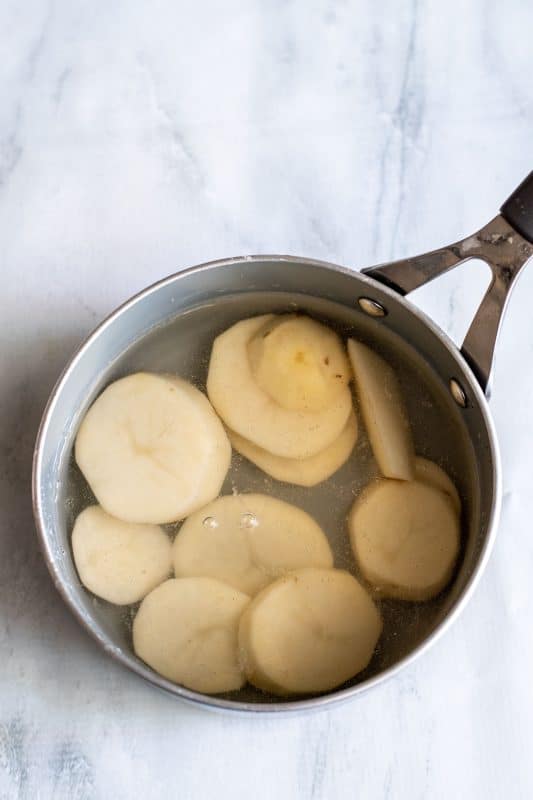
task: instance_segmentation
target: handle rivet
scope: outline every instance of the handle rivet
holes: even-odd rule
[[[385,308],[378,302],[369,298],[363,297],[358,298],[358,303],[361,309],[368,315],[374,317],[382,317],[386,316],[387,312]]]
[[[453,398],[458,405],[463,408],[467,408],[468,402],[467,397],[465,391],[457,380],[452,377],[449,381],[449,387]]]

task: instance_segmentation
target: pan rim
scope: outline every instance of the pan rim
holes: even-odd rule
[[[106,316],[83,341],[68,361],[53,387],[43,412],[36,439],[32,468],[32,497],[33,511],[40,548],[55,586],[70,611],[107,654],[154,686],[197,707],[240,714],[291,713],[329,708],[374,688],[397,674],[429,649],[454,622],[467,604],[476,588],[490,556],[494,544],[501,508],[501,461],[496,431],[486,398],[473,373],[457,347],[436,323],[407,299],[388,287],[354,269],[329,262],[301,256],[272,254],[256,254],[217,259],[183,269],[153,283],[132,296]],[[461,367],[468,378],[469,390],[475,398],[489,440],[494,491],[491,500],[486,536],[473,571],[461,593],[436,627],[424,640],[397,662],[373,677],[351,687],[304,699],[261,703],[247,702],[206,695],[187,689],[162,678],[137,659],[114,644],[100,631],[91,626],[80,610],[60,574],[49,546],[46,522],[41,501],[42,493],[42,470],[43,446],[56,403],[71,372],[97,338],[121,316],[140,301],[167,285],[175,282],[188,275],[221,267],[259,261],[272,261],[313,265],[327,272],[339,272],[376,289],[404,307],[435,335]]]

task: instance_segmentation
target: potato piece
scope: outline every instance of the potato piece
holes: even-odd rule
[[[159,674],[172,681],[193,690],[206,693],[219,693],[238,689],[246,682],[238,660],[237,638],[239,618],[249,602],[249,597],[234,588],[211,578],[199,577],[194,578],[170,579],[151,592],[142,602],[133,624],[133,645],[135,653]]]
[[[347,386],[351,376],[350,366],[341,340],[331,329],[311,318],[292,314],[282,314],[269,321],[257,331],[248,344],[248,352],[253,376],[258,386],[278,404],[285,409],[303,411],[323,411],[334,403],[342,389]]]
[[[295,571],[269,585],[252,601],[243,614],[239,628],[239,648],[247,677],[256,687],[281,695],[320,692],[335,688],[364,669],[369,663],[382,630],[381,616],[369,595],[353,576],[344,571],[309,568]]]
[[[415,476],[416,480],[439,489],[448,495],[459,517],[461,514],[461,501],[457,489],[448,474],[439,466],[434,462],[422,457],[417,456],[415,460]]]
[[[383,596],[415,601],[427,600],[437,595],[450,580],[457,560],[460,544],[460,531],[458,517],[447,496],[440,490],[419,482],[403,482],[385,479],[378,479],[368,485],[356,501],[350,513],[348,524],[352,548],[363,577]]]
[[[375,458],[383,475],[390,478],[410,480],[414,477],[414,451],[410,427],[400,387],[394,371],[386,361],[360,342],[350,339],[348,343],[348,353],[355,375],[357,392],[365,424]]]
[[[128,523],[111,516],[98,506],[90,506],[80,513],[75,522],[72,534],[72,545],[74,560],[81,582],[94,594],[112,603],[123,605],[137,602],[168,577],[171,572],[171,542],[162,529],[155,525]]]
[[[280,575],[295,568],[307,566],[333,567],[333,558],[327,538],[313,518],[299,508],[269,496],[258,494],[242,494],[221,497],[188,518],[181,527],[172,547],[175,576],[207,576],[219,579],[250,595],[254,594]]]
[[[214,407],[227,426],[240,435],[267,451],[286,458],[307,458],[323,450],[339,436],[345,426],[352,409],[351,391],[346,386],[340,390],[333,404],[324,411],[317,412],[288,410],[280,406],[256,384],[251,368],[247,350],[249,342],[262,326],[273,319],[273,315],[264,315],[237,323],[216,338],[212,349],[207,382],[208,395]]]
[[[356,415],[352,413],[339,437],[331,444],[322,451],[313,456],[302,459],[290,459],[274,455],[250,442],[231,430],[227,429],[228,436],[234,449],[276,480],[297,485],[308,487],[314,486],[332,476],[348,459],[357,441],[358,429]]]
[[[314,486],[332,476],[348,459],[357,441],[358,429],[356,416],[352,412],[345,427],[338,438],[324,450],[313,456],[303,459],[290,459],[277,456],[255,445],[229,429],[227,431],[231,443],[234,449],[276,480],[297,485],[308,487]]]
[[[126,521],[148,523],[166,523],[181,519],[217,496],[229,467],[232,450],[223,427],[205,396],[192,385],[178,378],[146,373],[136,373],[110,384],[93,404],[82,421],[76,438],[75,453],[76,461],[100,504],[110,514]]]

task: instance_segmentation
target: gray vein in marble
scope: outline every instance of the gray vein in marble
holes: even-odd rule
[[[29,80],[31,81],[35,76],[40,59],[47,40],[47,36],[52,16],[52,3],[50,3],[45,13],[44,19],[36,39],[29,52],[26,63],[26,73]]]
[[[431,781],[433,764],[431,755],[433,743],[435,738],[435,724],[431,721],[428,725],[427,735],[425,737],[424,743],[427,750],[424,762],[424,785],[423,796],[426,797],[430,795],[430,785]]]
[[[390,247],[390,256],[394,258],[400,221],[405,199],[405,186],[409,163],[409,157],[411,145],[416,139],[421,122],[423,107],[423,94],[420,88],[415,86],[413,70],[416,53],[416,46],[418,26],[418,14],[419,0],[413,0],[412,6],[407,48],[399,99],[394,116],[394,121],[400,133],[399,194],[396,205],[396,213],[393,224]]]
[[[153,107],[156,113],[162,121],[171,145],[170,149],[172,165],[177,168],[181,174],[185,173],[189,176],[190,182],[198,187],[205,187],[207,181],[205,172],[196,154],[190,145],[185,135],[178,125],[172,113],[159,97],[157,79],[153,70],[144,57],[140,56],[137,60],[138,66],[147,79],[148,90]]]
[[[399,692],[401,696],[409,697],[415,699],[420,699],[418,688],[416,681],[416,674],[408,673],[400,677],[399,682]]]
[[[0,189],[5,186],[18,164],[23,154],[23,148],[20,142],[19,135],[19,130],[22,118],[21,106],[18,102],[15,109],[13,125],[3,138],[0,138]]]
[[[391,800],[392,784],[393,772],[392,767],[390,764],[387,768],[384,778],[383,787],[383,800]]]
[[[289,36],[286,36],[280,40],[277,50],[278,59],[276,60],[283,65],[290,65],[294,63],[296,58],[296,50],[293,38]]]
[[[504,92],[507,99],[514,110],[516,117],[525,119],[533,108],[533,104],[530,94],[531,81],[516,81],[509,67],[509,60],[506,53],[502,48],[502,44],[499,23],[499,16],[501,12],[500,2],[489,2],[481,20],[482,41],[481,53],[486,62],[492,80],[498,83],[501,88],[497,89],[495,93],[495,100],[497,96],[496,92]]]
[[[333,244],[318,216],[312,212],[304,198],[299,192],[295,192],[295,198],[304,213],[306,223],[313,238],[320,248],[328,253],[332,251]]]
[[[101,318],[102,314],[94,308],[88,303],[85,300],[79,293],[73,293],[73,299],[84,311],[88,313],[92,320],[96,320]]]
[[[20,160],[23,152],[23,148],[18,140],[15,132],[11,132],[5,139],[0,142],[0,187],[4,187]]]
[[[54,103],[57,107],[61,102],[65,87],[72,73],[72,67],[65,67],[60,73],[56,81],[52,97]]]
[[[0,430],[0,476],[6,479],[8,484],[13,487],[26,480],[27,457],[31,451],[33,442],[28,434],[27,423],[28,417],[31,412],[33,403],[31,382],[29,378],[24,378],[16,385],[14,395],[17,399],[17,409],[19,413],[16,419],[11,421],[10,426]],[[2,410],[4,414],[7,410],[4,406]]]
[[[310,792],[310,800],[315,800],[321,797],[326,772],[329,737],[329,717],[323,730],[321,732],[315,745],[315,756],[313,768],[313,774]]]
[[[27,728],[21,718],[16,717],[0,725],[0,770],[4,770],[17,788],[17,800],[24,800],[27,796],[27,786],[29,774],[29,766],[27,744]]]
[[[321,247],[329,251],[332,246],[331,240],[327,236],[322,225],[320,221],[317,217],[313,215],[309,215],[308,219],[310,228],[311,231]]]
[[[63,797],[69,800],[89,800],[95,796],[94,783],[94,772],[91,764],[78,745],[73,740],[66,740],[60,744],[50,760],[49,765],[53,776],[54,796]]]
[[[383,235],[382,222],[386,196],[390,193],[390,179],[388,165],[397,132],[400,136],[399,153],[399,173],[397,181],[398,190],[395,202],[396,212],[394,216],[389,243],[389,258],[395,258],[399,226],[405,198],[405,186],[409,163],[409,157],[411,146],[417,135],[421,124],[423,111],[423,100],[421,88],[414,85],[413,68],[415,62],[418,21],[419,0],[412,0],[406,50],[402,73],[402,79],[397,103],[389,123],[388,132],[380,155],[378,168],[379,178],[375,217],[376,221],[373,244],[373,253],[377,254],[379,250],[379,243]]]
[[[299,788],[299,796],[315,800],[319,800],[324,797],[324,787],[328,770],[328,758],[330,751],[332,724],[331,714],[327,713],[322,716],[317,717],[304,727],[303,732],[300,762],[298,766],[298,773],[301,777]]]
[[[172,117],[167,113],[167,119],[169,126],[169,130],[173,146],[173,153],[176,163],[181,169],[182,164],[189,173],[194,183],[201,186],[205,184],[206,180],[198,160],[194,152],[187,142],[186,138],[176,125],[172,124]],[[162,106],[158,106],[163,116],[165,113]]]

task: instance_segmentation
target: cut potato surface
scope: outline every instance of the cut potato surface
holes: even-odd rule
[[[234,432],[228,429],[228,435],[233,448],[268,474],[279,481],[307,487],[315,486],[333,475],[348,459],[357,441],[358,429],[356,415],[352,413],[339,437],[321,452],[304,459],[290,459],[275,455],[261,448]]]
[[[447,496],[440,490],[419,482],[405,482],[383,479],[379,479],[368,485],[356,501],[349,516],[349,531],[354,555],[364,578],[383,596],[416,601],[426,600],[438,594],[450,580],[458,555],[460,543],[460,531],[458,517]]]
[[[258,494],[241,494],[221,497],[192,515],[183,524],[173,544],[173,561],[176,576],[207,576],[219,579],[252,596],[281,574],[299,567],[310,566],[333,567],[333,558],[327,538],[316,522],[305,512],[299,508],[269,496]]]
[[[210,578],[192,578],[170,579],[152,591],[142,602],[133,624],[133,644],[135,653],[163,677],[194,690],[206,693],[219,693],[238,689],[246,682],[238,660],[237,636],[239,620],[249,601],[249,597],[224,583]]]
[[[341,389],[347,386],[351,376],[349,363],[341,340],[330,328],[308,317],[291,314],[282,314],[271,319],[257,331],[248,344],[248,354],[254,378],[258,386],[282,407],[291,410],[322,411],[334,403]]]
[[[387,362],[365,345],[353,339],[348,339],[348,353],[355,377],[357,393],[363,417],[374,455],[382,474],[387,477],[405,480],[411,480],[414,476],[414,451],[410,427],[400,387],[395,373]]]
[[[230,463],[231,448],[225,431],[206,397],[192,385],[178,378],[146,373],[137,373],[116,381],[106,388],[90,408],[82,422],[76,438],[75,453],[76,461],[100,504],[112,515],[129,522],[166,523],[181,519],[214,498],[219,492]]]
[[[461,501],[457,489],[448,474],[439,466],[434,462],[422,457],[417,456],[415,460],[415,477],[419,482],[427,484],[441,490],[450,497],[456,513],[460,516],[461,512]]]
[[[243,614],[239,628],[239,646],[242,662],[249,681],[259,688],[281,695],[327,691],[340,685],[364,669],[370,661],[382,629],[381,617],[370,596],[354,577],[345,571],[308,568],[295,571],[269,585],[252,601]]]
[[[330,407],[318,412],[289,410],[276,403],[269,394],[262,390],[255,381],[248,355],[248,344],[261,327],[273,319],[273,315],[264,315],[237,323],[216,338],[212,349],[207,382],[208,395],[214,407],[227,426],[243,437],[274,454],[288,458],[307,458],[323,450],[340,436],[352,409],[352,400],[349,388],[344,385]]]
[[[162,529],[155,525],[128,523],[111,516],[98,506],[91,506],[79,514],[75,522],[72,534],[72,545],[74,560],[81,582],[94,594],[112,603],[123,605],[137,602],[168,577],[172,570],[171,555],[171,542]]]

